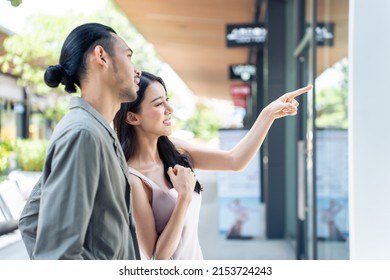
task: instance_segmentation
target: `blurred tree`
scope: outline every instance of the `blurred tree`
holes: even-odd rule
[[[348,115],[347,92],[345,89],[337,88],[330,88],[321,91],[316,94],[317,102],[317,111],[316,126],[320,128],[348,128]]]
[[[15,7],[19,6],[22,2],[22,0],[6,0],[12,3],[10,4]]]
[[[9,166],[10,163],[8,158],[10,154],[13,150],[14,149],[12,141],[0,139],[0,182],[3,180],[2,176],[4,176],[8,170]]]
[[[322,90],[316,93],[316,106],[317,110],[316,125],[319,128],[348,128],[348,59],[343,59],[333,67],[340,73],[341,77],[339,84]]]
[[[74,15],[58,16],[36,15],[29,18],[25,27],[23,34],[19,34],[8,37],[4,42],[4,46],[6,54],[0,57],[0,65],[2,65],[2,72],[11,74],[18,77],[18,83],[22,86],[27,87],[29,93],[40,94],[45,94],[53,90],[45,85],[42,77],[47,66],[57,64],[62,45],[69,32],[78,25],[88,22],[98,22],[113,27],[120,36],[127,42],[134,52],[134,63],[141,69],[146,69],[151,72],[157,73],[163,63],[153,48],[131,24],[128,20],[111,1],[108,1],[105,9],[94,14],[87,16],[82,14]],[[64,90],[60,87],[54,91],[62,91]]]
[[[6,53],[0,57],[0,65],[2,65],[2,72],[11,74],[18,78],[18,85],[26,87],[29,94],[45,94],[52,90],[44,84],[43,77],[45,69],[50,65],[57,63],[60,50],[68,29],[63,26],[69,26],[74,24],[75,18],[70,17],[34,16],[28,19],[28,24],[25,26],[23,34],[18,34],[7,37],[4,42],[4,46]]]
[[[221,127],[221,124],[216,114],[208,107],[200,103],[198,103],[195,111],[191,118],[183,123],[184,128],[194,133],[195,138],[199,138],[205,140],[210,140],[218,136],[218,131]]]
[[[138,68],[158,75],[163,66],[163,62],[156,52],[153,45],[146,41],[142,35],[134,27],[125,15],[112,1],[108,1],[106,7],[102,10],[90,15],[81,14],[69,14],[61,16],[35,15],[29,18],[22,34],[12,35],[5,40],[4,45],[6,53],[0,57],[1,72],[12,74],[17,77],[19,85],[25,87],[29,97],[36,96],[54,99],[54,96],[67,94],[61,85],[54,89],[48,87],[43,80],[44,72],[48,66],[57,64],[62,45],[66,37],[72,29],[83,23],[90,22],[98,22],[112,27],[128,44],[134,52],[133,61]],[[205,105],[199,104],[193,117],[187,120],[179,119],[176,128],[183,127],[193,132],[196,137],[208,140],[216,136],[220,125],[215,113]],[[64,102],[64,98],[58,98],[56,102],[52,100],[46,108],[38,108],[48,121],[50,127],[54,127],[67,111],[67,106]],[[174,104],[174,92],[170,92],[169,95]]]
[[[17,139],[15,146],[16,160],[19,168],[24,171],[42,171],[44,163],[46,153],[48,145],[48,140],[38,139],[40,140],[22,139]]]
[[[5,39],[4,44],[5,54],[0,57],[0,64],[2,73],[8,73],[16,77],[19,85],[26,88],[28,96],[35,95],[45,95],[52,92],[63,94],[66,93],[61,85],[57,88],[53,89],[48,87],[43,80],[44,72],[49,65],[54,65],[58,63],[59,56],[62,45],[66,37],[73,28],[83,23],[90,22],[98,22],[113,27],[116,32],[127,42],[134,52],[133,61],[140,69],[149,71],[153,73],[158,73],[162,64],[161,60],[150,43],[146,42],[142,35],[133,27],[127,18],[110,0],[105,8],[91,15],[79,14],[59,16],[35,15],[29,18],[22,34],[13,35]],[[46,115],[47,118],[54,117],[53,121],[57,121],[66,111],[63,110],[63,104],[49,105],[61,108],[53,108]]]

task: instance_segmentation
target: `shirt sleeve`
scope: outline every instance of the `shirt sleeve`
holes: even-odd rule
[[[99,176],[101,157],[101,149],[99,141],[93,137],[90,132],[82,130],[68,135],[67,135],[56,141],[46,159],[45,168],[51,170],[45,170],[45,179],[42,183],[41,190],[41,203],[39,213],[39,217],[36,240],[33,259],[82,259],[82,250],[91,215],[93,210],[94,202],[99,183]]]
[[[19,221],[19,225],[18,225],[21,235],[23,241],[30,259],[33,257],[33,251],[35,246],[36,240],[37,223],[38,221],[40,200],[41,194],[41,184],[42,176],[41,176],[31,192],[22,211]]]

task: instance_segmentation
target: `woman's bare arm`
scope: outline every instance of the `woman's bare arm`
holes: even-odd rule
[[[244,169],[249,163],[261,146],[271,126],[275,120],[282,117],[295,115],[297,113],[298,103],[294,98],[312,89],[311,85],[292,92],[286,93],[265,107],[259,115],[252,127],[242,140],[233,148],[229,151],[225,151],[217,149],[213,149],[202,146],[191,144],[182,140],[175,139],[171,139],[177,148],[186,151],[190,156],[193,162],[194,167],[198,169],[213,170],[231,170],[236,171]]]

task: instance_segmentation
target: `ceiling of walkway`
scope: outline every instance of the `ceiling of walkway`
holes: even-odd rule
[[[267,1],[251,0],[151,0],[144,1],[127,0],[114,0],[132,23],[155,48],[164,61],[168,63],[187,85],[194,94],[200,97],[214,98],[231,100],[230,86],[234,81],[229,80],[229,65],[248,63],[250,53],[249,47],[231,48],[226,47],[226,24],[233,24],[250,23],[254,20],[257,2],[261,3],[259,18],[261,23],[264,19],[264,14]],[[348,0],[318,0],[318,21],[333,22],[335,26],[335,40],[333,47],[317,48],[317,76],[326,69],[347,55],[348,45]],[[311,18],[310,14],[311,6],[307,5],[307,22]]]
[[[194,94],[201,97],[224,99],[230,99],[230,92],[229,65],[247,63],[249,55],[249,48],[227,48],[225,40],[226,24],[241,23],[248,23],[253,22],[256,0],[196,0],[149,0],[145,1],[133,0],[115,0],[120,9],[124,12],[135,27],[142,33],[146,40],[153,44],[159,55],[168,63],[187,85]]]

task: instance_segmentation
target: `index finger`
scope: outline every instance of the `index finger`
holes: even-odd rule
[[[313,85],[308,85],[308,86],[300,88],[294,91],[290,92],[286,94],[287,96],[286,95],[287,99],[287,102],[289,102],[296,97],[306,92],[310,91],[313,87]]]

